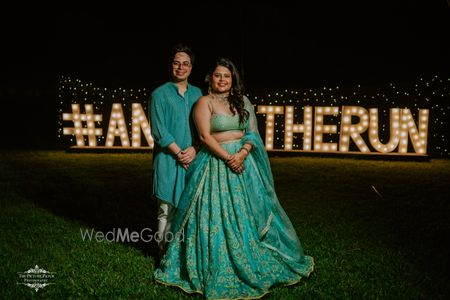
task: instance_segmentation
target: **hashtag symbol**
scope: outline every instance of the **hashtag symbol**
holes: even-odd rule
[[[72,113],[63,113],[63,121],[72,121],[75,127],[63,127],[63,135],[75,135],[76,139],[77,146],[85,146],[85,142],[84,137],[88,136],[89,146],[97,146],[96,136],[102,136],[102,128],[95,128],[95,121],[99,122],[102,121],[102,115],[93,113],[93,104],[85,104],[85,114],[80,113],[80,104],[72,104]],[[82,127],[82,122],[86,122],[86,127]]]

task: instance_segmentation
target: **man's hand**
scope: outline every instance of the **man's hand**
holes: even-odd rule
[[[194,147],[191,146],[181,151],[177,156],[177,160],[186,170],[189,165],[194,159],[196,155],[196,151],[195,151]]]

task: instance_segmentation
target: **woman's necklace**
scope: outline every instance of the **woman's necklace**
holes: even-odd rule
[[[217,100],[219,102],[223,103],[227,103],[228,101],[228,96],[230,95],[226,94],[216,94],[212,93],[210,94],[213,100]]]

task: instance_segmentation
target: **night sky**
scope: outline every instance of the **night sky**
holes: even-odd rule
[[[247,91],[271,88],[310,88],[327,85],[383,85],[392,82],[412,82],[423,76],[448,75],[450,68],[450,7],[446,0],[428,1],[361,1],[344,4],[339,1],[313,4],[275,2],[268,4],[233,3],[227,1],[198,4],[176,4],[172,1],[152,2],[145,4],[90,4],[61,7],[16,7],[1,11],[1,26],[6,47],[3,51],[3,62],[0,95],[8,110],[28,106],[31,111],[52,110],[56,101],[55,93],[59,76],[69,76],[104,87],[147,88],[151,89],[168,80],[167,53],[173,44],[180,41],[191,45],[197,57],[191,79],[192,83],[202,86],[206,72],[216,58],[222,56],[231,58],[242,71]]]

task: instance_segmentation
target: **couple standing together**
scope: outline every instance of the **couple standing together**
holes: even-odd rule
[[[154,275],[157,282],[178,287],[189,293],[200,293],[209,299],[249,299],[262,297],[272,286],[293,284],[310,275],[314,267],[313,258],[304,254],[295,230],[277,198],[268,157],[259,134],[253,106],[244,94],[244,89],[238,70],[230,60],[221,58],[217,60],[207,76],[208,94],[203,97],[200,89],[188,83],[195,57],[190,48],[184,45],[176,45],[171,54],[171,81],[155,89],[151,95],[150,114],[152,134],[155,141],[153,169],[153,193],[158,202],[158,234],[161,239],[159,245],[163,255]],[[175,238],[169,243],[165,243],[166,232],[172,232]],[[197,148],[193,140],[199,140],[201,145]]]

